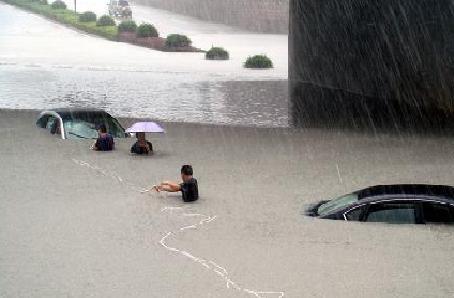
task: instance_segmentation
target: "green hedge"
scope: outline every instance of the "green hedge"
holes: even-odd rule
[[[90,11],[87,11],[79,15],[79,21],[82,22],[96,22],[97,18],[96,14],[95,13]]]
[[[220,47],[212,47],[211,49],[207,51],[205,56],[207,60],[228,60],[229,58],[229,53],[224,48]]]
[[[122,21],[118,26],[118,31],[121,32],[136,32],[137,30],[137,26],[135,22],[131,20],[125,20],[127,21]]]
[[[116,24],[112,17],[111,17],[108,15],[103,15],[97,20],[96,25],[99,26],[115,26]]]
[[[256,55],[254,56],[249,56],[244,64],[244,67],[249,68],[272,68],[273,66],[273,64],[270,58],[269,58],[265,55]]]
[[[60,0],[55,0],[57,1],[52,2],[51,7],[53,9],[60,9],[62,10],[67,8],[66,3]]]
[[[191,46],[192,42],[187,36],[183,35],[175,34],[170,34],[172,35],[168,35],[165,42],[166,47],[170,48],[175,47],[184,47]]]
[[[158,37],[158,33],[155,27],[151,24],[144,23],[144,24],[139,25],[136,32],[138,38],[139,37]]]
[[[83,31],[100,36],[104,37],[111,40],[117,40],[118,31],[116,26],[100,26],[102,27],[96,26],[96,22],[80,22],[78,16],[74,14],[74,12],[66,9],[62,10],[58,9],[52,9],[50,5],[42,5],[41,2],[35,2],[28,0],[2,0],[5,2],[22,8],[44,16],[48,18],[71,26]]]

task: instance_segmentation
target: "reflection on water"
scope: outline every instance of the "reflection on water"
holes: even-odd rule
[[[287,81],[224,81],[220,80],[198,81],[184,73],[104,71],[99,76],[99,71],[62,68],[47,70],[40,68],[14,65],[14,66],[0,66],[0,107],[7,108],[40,109],[63,107],[93,107],[105,109],[116,116],[129,117],[144,117],[172,121],[248,125],[277,127],[287,126]]]
[[[287,126],[287,36],[248,34],[221,25],[209,24],[210,31],[200,31],[201,24],[184,17],[175,16],[175,21],[169,22],[169,32],[177,23],[193,34],[194,42],[206,47],[213,41],[228,46],[232,59],[228,61],[205,61],[202,53],[166,53],[109,41],[83,34],[4,4],[0,4],[0,108],[23,108],[42,109],[54,107],[91,107],[104,108],[116,116],[147,117],[161,120],[265,126]],[[277,67],[266,71],[244,69],[241,61],[255,50],[268,48]],[[145,20],[154,16],[164,17],[156,10],[143,8],[139,14]],[[214,29],[218,26],[219,35]]]

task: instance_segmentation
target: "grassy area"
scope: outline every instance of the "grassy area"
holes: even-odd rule
[[[118,30],[117,26],[97,26],[95,22],[80,22],[78,16],[73,11],[65,9],[52,9],[50,5],[42,4],[38,1],[26,0],[0,0],[9,4],[17,6],[33,12],[44,16],[61,23],[69,25],[83,31],[106,38],[110,40],[118,40]]]

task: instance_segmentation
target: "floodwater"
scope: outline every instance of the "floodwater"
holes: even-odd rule
[[[264,48],[276,50],[286,37],[256,35],[214,24],[207,25],[175,16],[169,19],[169,33],[181,21],[191,32],[197,47],[218,36],[220,45],[232,43],[233,60],[226,62],[205,62],[201,54],[163,53],[88,36],[0,3],[0,107],[17,109],[0,111],[0,297],[244,297],[255,298],[323,297],[454,297],[454,260],[454,230],[452,226],[367,224],[313,219],[303,215],[307,205],[376,184],[405,183],[453,184],[454,178],[454,143],[447,137],[404,134],[370,134],[330,130],[245,127],[165,123],[166,135],[150,137],[157,154],[150,157],[128,155],[132,139],[116,139],[116,151],[104,154],[89,150],[91,140],[62,140],[33,125],[38,113],[18,110],[23,108],[41,109],[55,106],[103,107],[117,116],[148,117],[169,120],[261,126],[287,126],[286,50],[271,51],[277,67],[267,71],[246,70],[241,67],[242,56],[256,50],[242,36],[263,41]],[[199,183],[200,200],[192,204],[183,204],[179,195],[139,192],[164,179],[177,180],[180,165],[192,163]],[[137,120],[119,118],[125,128]],[[143,9],[143,18],[151,17],[155,10]]]
[[[314,219],[303,215],[307,205],[374,184],[391,183],[452,183],[454,170],[453,161],[454,144],[450,138],[355,134],[337,131],[253,128],[166,123],[166,136],[150,136],[156,154],[149,157],[128,155],[132,139],[116,139],[116,150],[105,154],[89,150],[92,140],[61,140],[44,129],[33,127],[37,113],[14,110],[0,110],[0,190],[0,297],[224,297],[264,298],[343,297],[452,297],[454,273],[454,231],[453,226],[372,224]],[[200,200],[191,204],[182,204],[180,194],[139,193],[162,179],[178,180],[181,163],[192,163],[199,183]],[[119,119],[124,126],[129,126],[135,119]]]
[[[0,4],[0,108],[24,108],[43,109],[55,107],[102,107],[116,116],[133,117],[146,117],[160,120],[278,127],[287,125],[287,35],[264,35],[241,31],[223,25],[207,23],[146,7],[133,7],[137,22],[147,21],[154,23],[163,36],[169,33],[185,33],[192,39],[194,46],[207,49],[213,45],[225,47],[231,54],[230,61],[205,61],[203,53],[165,53],[121,43],[112,42],[76,31],[4,4]],[[243,68],[242,64],[248,55],[265,53],[272,58],[275,68],[268,70],[252,70]],[[104,1],[78,1],[78,11],[92,10],[99,14],[108,11]]]

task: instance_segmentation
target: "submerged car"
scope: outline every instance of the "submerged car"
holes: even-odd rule
[[[64,108],[60,109],[54,109],[41,112],[36,124],[38,127],[48,129],[51,134],[59,134],[62,139],[80,138],[89,139],[93,139],[98,137],[98,133],[97,130],[101,124],[105,125],[111,135],[115,138],[123,138],[128,137],[120,123],[108,113],[102,110],[94,109],[81,109]]]
[[[377,185],[348,194],[329,201],[323,201],[309,208],[307,214],[324,219],[329,219],[351,221],[374,222],[381,222],[401,224],[419,224],[442,223],[450,224],[454,223],[454,189],[452,186],[438,185],[414,184],[400,184],[398,185]]]
[[[113,17],[124,19],[131,19],[132,17],[132,11],[128,2],[129,1],[123,0],[110,0],[109,4],[108,2],[108,7],[109,15]]]

